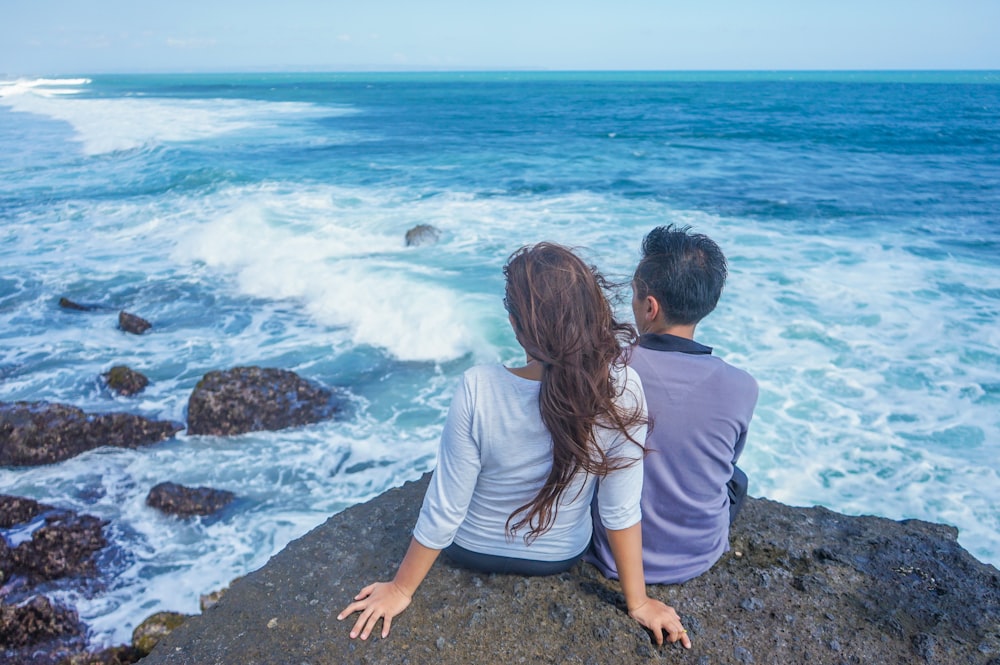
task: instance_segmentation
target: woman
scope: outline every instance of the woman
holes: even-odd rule
[[[630,325],[617,323],[603,292],[603,278],[566,248],[545,242],[516,251],[505,265],[506,289],[505,305],[515,336],[527,355],[525,367],[479,366],[467,371],[450,407],[437,462],[410,545],[393,581],[367,585],[337,619],[361,612],[350,634],[366,640],[380,618],[383,622],[382,638],[389,635],[392,619],[408,606],[412,596],[443,548],[457,564],[484,572],[542,575],[562,572],[576,563],[589,545],[592,529],[590,503],[598,477],[601,515],[618,568],[629,614],[652,631],[657,644],[663,644],[663,631],[689,648],[691,644],[674,609],[646,596],[642,570],[640,512],[642,443],[646,431],[645,403],[640,382],[620,359],[621,347],[635,336]]]

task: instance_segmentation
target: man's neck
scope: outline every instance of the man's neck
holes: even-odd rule
[[[693,340],[696,327],[697,324],[685,325],[676,325],[663,324],[659,325],[651,325],[639,332],[645,334],[649,333],[656,334],[666,334],[691,340]]]

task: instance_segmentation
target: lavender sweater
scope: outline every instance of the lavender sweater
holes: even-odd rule
[[[680,583],[704,573],[728,550],[729,504],[726,484],[743,449],[758,394],[757,382],[748,374],[711,355],[711,348],[692,341],[670,335],[643,334],[628,363],[641,377],[652,423],[647,439],[641,504],[644,572],[647,583]],[[604,530],[597,520],[590,559],[608,577],[617,578],[617,572]]]

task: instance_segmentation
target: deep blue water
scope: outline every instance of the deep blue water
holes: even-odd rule
[[[960,541],[981,560],[1000,563],[1000,473],[1000,121],[1000,75],[994,72],[720,73],[535,73],[114,76],[0,84],[0,400],[62,400],[89,410],[127,410],[182,421],[190,388],[209,370],[245,364],[276,365],[348,391],[355,407],[349,420],[230,439],[187,437],[142,450],[99,450],[48,468],[0,470],[0,489],[109,518],[115,553],[102,564],[110,582],[101,592],[63,592],[93,628],[95,642],[125,641],[135,623],[158,609],[197,611],[197,597],[250,570],[329,515],[430,469],[455,377],[473,362],[515,361],[519,354],[501,305],[503,260],[521,244],[548,239],[577,247],[613,277],[627,282],[643,234],[658,223],[687,224],[716,238],[730,259],[731,278],[718,310],[699,327],[699,339],[756,376],[763,390],[744,459],[754,495],[848,512],[943,521],[960,527]],[[143,503],[150,486],[165,480],[230,489],[241,499],[218,518],[182,522],[157,515]],[[115,330],[115,316],[59,311],[59,296],[134,311],[154,322],[154,332],[137,339]],[[138,398],[112,398],[96,376],[122,361],[149,375],[153,384]],[[402,235],[419,222],[442,229],[434,247],[405,248]]]

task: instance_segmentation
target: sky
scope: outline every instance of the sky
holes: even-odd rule
[[[456,70],[480,69],[631,70],[1000,69],[1000,0],[572,0],[507,0],[498,3],[469,0],[109,0],[0,0],[0,76],[167,72]]]

